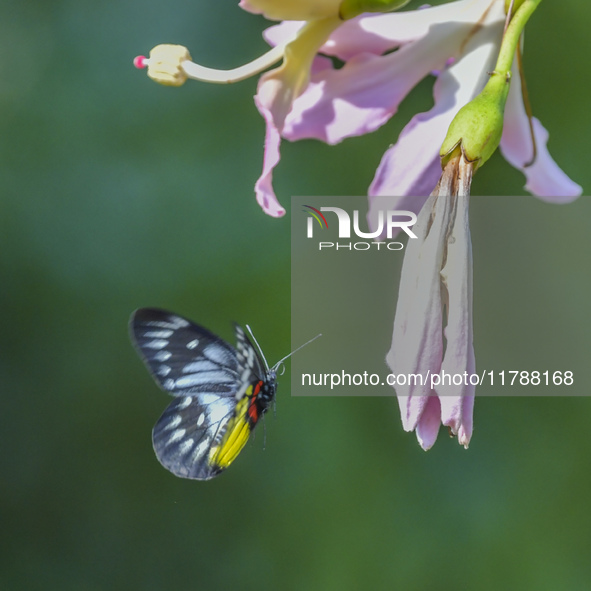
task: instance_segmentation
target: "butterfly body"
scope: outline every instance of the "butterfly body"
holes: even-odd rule
[[[153,429],[153,444],[156,455],[163,466],[178,476],[198,480],[208,480],[218,475],[232,463],[244,446],[257,423],[273,402],[277,385],[275,368],[269,369],[240,326],[235,325],[236,343],[235,348],[206,329],[174,313],[152,308],[142,308],[133,314],[130,323],[131,337],[140,355],[157,383],[175,399],[165,410]]]

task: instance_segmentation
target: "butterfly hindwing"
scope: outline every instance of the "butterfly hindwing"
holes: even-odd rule
[[[195,396],[177,397],[166,409],[154,427],[152,436],[155,453],[163,466],[179,477],[204,480],[214,477],[224,469],[213,462],[213,450],[219,445],[228,422],[233,417],[236,404],[232,399],[211,394],[199,394]]]
[[[209,331],[180,316],[163,310],[145,308],[135,312],[131,320],[132,339],[151,373],[160,386],[176,398],[166,409],[153,429],[153,443],[156,454],[163,466],[180,477],[204,480],[212,478],[229,466],[244,446],[252,430],[273,399],[276,385],[274,372],[269,372],[240,326],[235,325],[237,345],[236,349]]]

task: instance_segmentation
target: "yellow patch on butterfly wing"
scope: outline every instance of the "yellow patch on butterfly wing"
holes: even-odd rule
[[[234,415],[229,421],[221,443],[217,447],[213,448],[210,461],[213,464],[218,466],[223,469],[227,468],[234,460],[246,444],[250,435],[251,429],[248,419],[247,411],[250,401],[250,396],[244,396],[238,403],[235,410]]]

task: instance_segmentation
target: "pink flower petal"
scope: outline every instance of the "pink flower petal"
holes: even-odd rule
[[[432,192],[441,174],[441,168],[439,152],[441,144],[453,115],[444,104],[438,103],[436,98],[436,105],[428,112],[415,115],[401,133],[397,142],[384,153],[368,191],[369,196],[411,195],[426,196]],[[441,86],[441,77],[435,84],[436,89]],[[438,113],[442,108],[446,108],[443,113]]]
[[[415,430],[418,423],[422,415],[430,397],[428,396],[409,396],[397,395],[400,409],[401,418],[404,430],[409,432]],[[438,417],[438,423],[441,421]]]
[[[466,11],[459,11],[453,21],[431,27],[426,35],[388,55],[378,56],[367,53],[361,53],[354,56],[341,69],[324,71],[321,75],[313,77],[306,91],[294,102],[292,111],[287,117],[283,136],[291,140],[315,138],[330,144],[335,144],[347,137],[368,133],[380,127],[396,112],[400,103],[417,82],[434,70],[442,70],[450,57],[459,57],[463,52],[467,53],[455,67],[466,70],[466,62],[470,63],[471,77],[467,85],[472,88],[476,80],[479,90],[485,85],[480,74],[485,74],[488,61],[494,68],[494,60],[487,56],[495,53],[496,47],[491,41],[503,25],[503,11],[497,1],[483,19],[483,28],[474,29],[474,18],[482,16],[483,8],[491,4],[491,0],[472,0],[448,4]],[[379,16],[382,18],[406,17],[407,13]],[[475,63],[470,54],[480,57],[480,61]],[[418,16],[429,12],[423,9]]]
[[[438,435],[441,423],[441,416],[440,401],[437,396],[428,396],[427,402],[416,428],[416,435],[420,445],[426,451],[434,445]]]
[[[475,358],[473,344],[473,331],[472,308],[473,297],[472,278],[472,250],[468,214],[469,196],[457,196],[456,211],[451,234],[447,239],[446,262],[441,271],[441,278],[446,290],[447,310],[447,325],[445,329],[446,347],[444,358],[441,367],[442,376],[441,385],[436,386],[435,390],[441,401],[441,419],[443,424],[450,427],[453,433],[457,434],[462,423],[464,398],[474,396],[475,387],[468,378],[475,373]],[[462,376],[462,383],[458,385],[453,381],[456,376]],[[444,380],[447,373],[448,380]]]
[[[255,103],[259,111],[265,120],[266,126],[266,131],[263,164],[263,170],[261,175],[255,184],[255,192],[257,201],[263,209],[265,213],[274,217],[280,217],[285,214],[285,210],[278,201],[273,190],[272,181],[273,170],[280,160],[280,143],[281,141],[280,132],[275,123],[272,112],[263,104],[258,95],[255,98]]]
[[[462,415],[461,424],[458,430],[457,436],[458,438],[458,442],[467,449],[470,442],[473,430],[473,412],[475,397],[473,396],[466,396],[463,398]]]
[[[305,92],[294,101],[293,108],[287,118],[283,136],[293,141],[305,138],[315,138],[330,144],[335,144],[347,137],[361,135],[375,130],[385,123],[397,110],[399,104],[416,84],[433,70],[444,66],[446,58],[437,51],[433,52],[433,42],[429,37],[387,56],[377,56],[366,54],[356,56],[338,70],[325,70],[312,78]]]
[[[255,103],[266,124],[265,152],[263,162],[263,171],[255,186],[257,200],[266,213],[275,217],[283,216],[285,212],[277,200],[272,187],[272,173],[280,158],[280,141],[285,121],[294,100],[306,86],[318,48],[335,28],[339,26],[340,22],[337,17],[310,22],[299,31],[297,37],[285,49],[284,59],[281,66],[261,76],[255,98]],[[326,67],[325,61],[319,60],[315,66],[316,70]]]
[[[424,379],[429,372],[439,372],[443,353],[442,318],[442,305],[439,272],[443,263],[444,250],[443,239],[448,224],[449,212],[445,200],[430,197],[420,213],[413,230],[418,239],[409,239],[404,258],[394,325],[392,345],[386,360],[393,374],[420,374]],[[424,380],[407,380],[406,384],[395,387],[397,394],[402,397],[411,397],[401,409],[404,428],[409,431],[415,428],[426,401],[416,400],[416,397],[428,397],[431,392],[429,382],[420,383]]]
[[[527,182],[524,188],[542,200],[557,203],[570,203],[582,194],[582,187],[575,183],[560,169],[547,150],[548,132],[537,119],[533,118],[534,135],[536,139],[537,155],[534,164],[526,166],[533,156],[533,149],[528,118],[523,104],[519,74],[514,73],[505,111],[505,122],[500,147],[502,153],[506,160],[525,174]]]
[[[439,35],[437,28],[456,26],[461,23],[470,23],[471,26],[479,20],[493,0],[463,0],[434,7],[427,7],[417,10],[384,14],[365,14],[345,22],[329,39],[321,49],[322,52],[346,61],[361,53],[370,53],[378,55],[431,34]]]
[[[441,423],[449,426],[454,434],[462,433],[460,443],[467,447],[471,434],[473,400],[475,392],[475,387],[470,380],[470,376],[475,373],[475,359],[473,343],[473,330],[472,307],[473,298],[472,277],[472,250],[468,216],[469,196],[457,196],[456,211],[452,231],[447,240],[446,262],[441,272],[441,278],[447,292],[447,326],[445,330],[446,349],[441,368],[441,385],[434,387],[441,404]],[[463,378],[462,384],[458,385],[454,382],[454,378],[459,375]]]

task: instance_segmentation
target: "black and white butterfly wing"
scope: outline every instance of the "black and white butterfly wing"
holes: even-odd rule
[[[213,478],[224,469],[212,460],[212,450],[220,444],[227,425],[234,413],[235,403],[230,399],[207,394],[200,394],[194,397],[189,396],[175,399],[165,410],[153,428],[152,437],[154,450],[159,461],[167,469],[179,477],[202,480]]]
[[[166,391],[175,396],[182,396],[199,393],[213,393],[223,396],[232,396],[239,376],[236,349],[206,329],[176,314],[164,310],[152,308],[143,308],[136,311],[131,317],[130,326],[131,337],[138,351],[157,383]]]
[[[269,390],[259,356],[241,328],[236,324],[237,350],[204,328],[176,314],[158,309],[145,308],[137,311],[131,316],[130,329],[133,342],[154,378],[161,387],[176,398],[164,412],[153,429],[153,443],[156,454],[163,466],[180,477],[204,480],[212,478],[228,467],[247,441],[249,435],[268,402],[258,394]]]
[[[210,479],[222,470],[211,463],[211,450],[219,443],[228,422],[233,416],[236,405],[236,392],[240,389],[242,378],[234,348],[211,332],[176,314],[159,309],[145,308],[135,312],[131,318],[130,329],[132,340],[153,377],[161,387],[176,398],[163,413],[153,429],[153,445],[158,459],[168,470],[181,477],[197,479]]]

